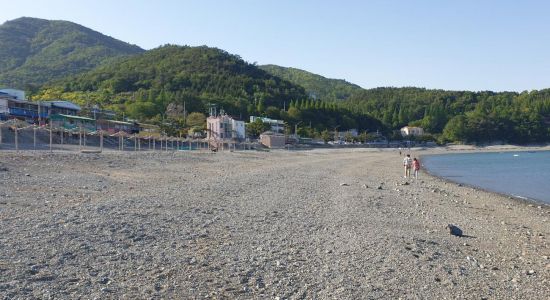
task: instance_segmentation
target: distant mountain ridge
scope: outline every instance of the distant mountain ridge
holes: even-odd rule
[[[113,58],[141,53],[145,51],[139,47],[118,40],[72,22],[66,21],[54,21],[25,17],[5,22],[0,27],[0,86],[7,86],[17,88],[28,88],[32,86],[38,86],[56,79],[90,70]]]
[[[269,64],[269,65],[258,66],[271,74],[301,86],[305,88],[307,93],[314,98],[325,100],[346,100],[354,93],[363,89],[359,86],[341,79],[331,79],[303,70],[289,67],[285,67]]]

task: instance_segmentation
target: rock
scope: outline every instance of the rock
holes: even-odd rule
[[[530,270],[525,273],[528,275],[534,275],[536,272],[534,270]]]
[[[454,225],[450,224],[449,223],[447,227],[449,230],[451,235],[458,236],[458,237],[462,237],[463,235],[463,231],[458,227]]]
[[[110,283],[108,282],[110,281],[108,277],[102,277],[99,281],[99,283],[104,284]]]
[[[340,186],[349,186],[349,184],[345,183],[340,183]]]
[[[26,173],[25,176],[30,177],[30,174]]]
[[[383,188],[380,184],[377,188],[378,190],[382,190]]]

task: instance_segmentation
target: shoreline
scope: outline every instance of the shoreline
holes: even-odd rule
[[[430,172],[428,168],[424,168],[425,174],[433,178],[436,178],[443,181],[461,186],[467,187],[484,192],[493,194],[513,200],[517,201],[519,203],[530,206],[536,205],[550,207],[550,203],[547,203],[542,200],[529,198],[500,192],[470,184],[466,183],[461,183],[445,177],[436,175]],[[428,154],[431,155],[433,154]]]
[[[437,175],[431,172],[429,167],[425,166],[424,169],[425,173],[433,177],[438,178],[447,182],[472,188],[482,191],[499,195],[509,198],[528,205],[540,205],[550,207],[550,203],[540,199],[526,197],[519,195],[515,195],[504,192],[501,192],[473,184],[469,183],[464,183],[456,181],[451,178],[446,178],[446,177]],[[420,158],[427,156],[440,155],[452,155],[456,154],[479,153],[490,153],[513,152],[535,152],[550,151],[550,147],[547,146],[543,147],[506,147],[490,149],[479,149],[479,151],[475,151],[451,150],[450,152],[440,153],[430,153],[419,155]]]

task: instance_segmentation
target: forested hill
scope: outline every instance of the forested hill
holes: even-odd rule
[[[512,92],[498,92],[484,91],[480,92],[433,90],[409,87],[411,88],[380,88],[364,90],[353,94],[343,105],[355,113],[369,115],[380,120],[390,128],[398,129],[406,125],[420,126],[427,132],[439,137],[441,141],[453,141],[482,143],[495,141],[517,143],[550,142],[550,89],[518,93]]]
[[[230,54],[220,49],[203,46],[197,47],[166,45],[141,54],[125,58],[111,64],[101,66],[91,71],[59,81],[53,85],[44,88],[37,97],[52,98],[58,97],[73,100],[81,104],[98,104],[103,107],[123,111],[132,117],[140,119],[147,119],[157,115],[164,115],[169,104],[182,107],[185,102],[186,111],[207,112],[209,104],[214,104],[231,114],[245,118],[250,113],[261,111],[270,106],[278,108],[288,107],[291,101],[306,98],[305,92],[303,88],[274,76],[243,60],[238,56]]]
[[[314,98],[331,101],[338,100],[344,100],[350,97],[353,93],[362,89],[360,86],[348,82],[340,79],[329,79],[319,75],[295,68],[290,68],[273,65],[262,65],[260,68],[276,76],[280,77],[300,86],[304,87],[309,96]]]
[[[23,17],[0,24],[0,87],[10,87],[31,90],[46,82],[92,69],[109,59],[121,56],[141,53],[145,51],[137,46],[126,43],[74,23],[66,21],[53,21],[34,18]]]

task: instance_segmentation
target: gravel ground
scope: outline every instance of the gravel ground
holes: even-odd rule
[[[549,206],[526,203],[423,175],[417,182],[402,179],[401,159],[395,152],[357,149],[294,152],[156,153],[53,154],[25,152],[21,154],[0,153],[0,296],[5,299],[182,299],[186,298],[249,299],[549,299],[550,293]],[[446,227],[449,222],[459,226],[468,237],[452,237]]]

